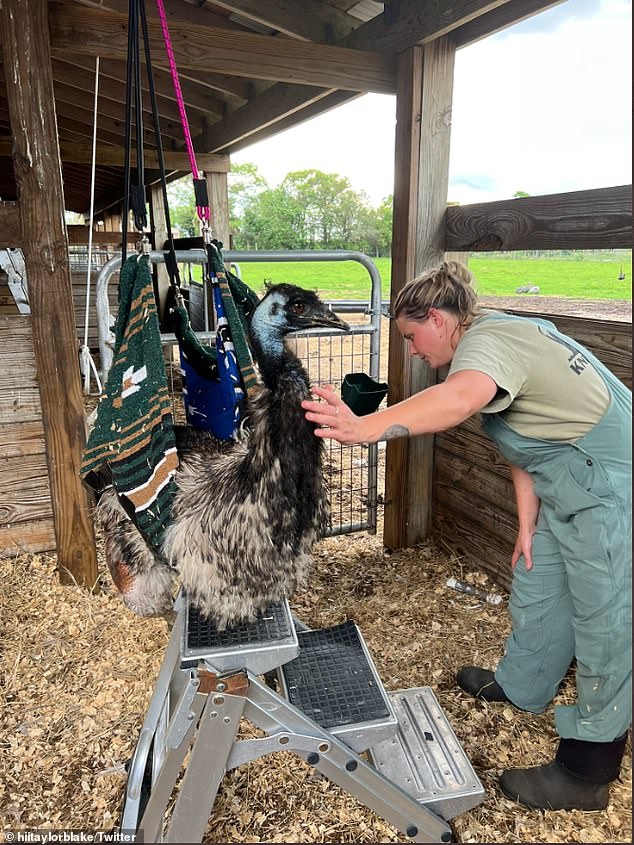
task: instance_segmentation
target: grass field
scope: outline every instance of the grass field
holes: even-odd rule
[[[540,289],[540,295],[577,298],[632,300],[631,256],[624,262],[613,260],[520,259],[498,258],[480,254],[470,259],[469,265],[475,276],[479,295],[514,296],[518,287],[526,285],[537,285]],[[260,293],[266,280],[274,282],[291,282],[307,288],[316,289],[327,299],[368,300],[370,295],[370,278],[366,269],[356,262],[343,262],[241,263],[240,268],[241,276],[248,285]],[[382,279],[382,299],[389,299],[390,271],[390,258],[377,258],[375,262]],[[625,278],[620,280],[621,269]]]

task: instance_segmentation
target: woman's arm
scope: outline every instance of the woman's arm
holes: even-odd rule
[[[355,415],[330,387],[312,389],[313,393],[326,401],[322,402],[307,400],[301,402],[308,420],[317,423],[316,436],[333,439],[345,444],[367,443],[442,431],[457,425],[487,405],[497,393],[497,386],[494,380],[484,373],[473,370],[465,370],[451,375],[445,382],[428,388],[401,402],[375,413],[359,417]]]
[[[518,533],[512,557],[512,567],[515,568],[520,555],[524,555],[527,570],[532,569],[532,542],[536,527],[540,504],[540,499],[535,495],[533,480],[530,474],[521,468],[511,465],[511,472],[517,504],[519,527]]]

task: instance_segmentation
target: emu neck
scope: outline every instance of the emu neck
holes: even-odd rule
[[[251,338],[254,356],[259,368],[262,380],[271,391],[276,391],[281,382],[290,383],[300,393],[304,393],[308,387],[306,374],[299,359],[286,346],[283,338],[276,333],[270,332],[263,337],[252,332]]]

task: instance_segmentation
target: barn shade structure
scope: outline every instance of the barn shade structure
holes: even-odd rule
[[[559,3],[546,0],[397,0],[383,3],[372,0],[228,0],[164,0],[197,162],[207,181],[215,235],[228,242],[227,174],[233,152],[368,92],[393,93],[397,99],[392,280],[392,296],[415,273],[440,260],[447,251],[610,248],[631,246],[631,185],[473,206],[447,207],[448,172],[454,61],[458,49]],[[95,65],[99,56],[98,132],[93,217],[105,224],[93,237],[120,240],[123,182],[128,0],[1,0],[0,11],[0,250],[21,247],[27,271],[30,315],[13,314],[0,297],[0,343],[7,357],[0,380],[0,554],[56,549],[62,577],[94,586],[97,575],[90,500],[78,476],[85,435],[68,244],[87,242],[87,227],[65,226],[64,210],[87,214],[90,207]],[[512,525],[508,471],[469,424],[448,435],[389,442],[386,459],[385,546],[407,546],[439,530],[451,536],[458,550],[485,566],[507,557]],[[169,177],[187,174],[189,163],[154,0],[146,0],[162,141]],[[631,381],[631,337],[619,324],[569,320],[563,327],[592,347],[623,378]],[[396,402],[443,376],[408,358],[397,335],[390,338],[389,402]],[[159,175],[147,85],[143,78],[145,177],[156,244],[164,239],[164,221],[158,198]],[[496,489],[501,510],[478,504],[478,489]]]

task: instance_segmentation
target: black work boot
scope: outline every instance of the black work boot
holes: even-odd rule
[[[499,780],[500,787],[505,796],[518,803],[531,808],[549,810],[601,810],[607,808],[609,793],[608,784],[597,784],[581,780],[566,771],[556,760],[546,765],[524,769],[517,768],[504,771]]]
[[[496,682],[493,671],[484,669],[479,667],[467,666],[462,668],[457,672],[456,681],[458,686],[470,695],[478,699],[493,702],[508,702],[509,700],[501,686]]]
[[[628,732],[611,742],[591,742],[572,739],[561,739],[555,760],[547,765],[525,769],[511,769],[503,772],[499,782],[502,792],[511,799],[526,806],[537,809],[568,810],[602,810],[607,807],[609,798],[609,782],[618,778]]]

